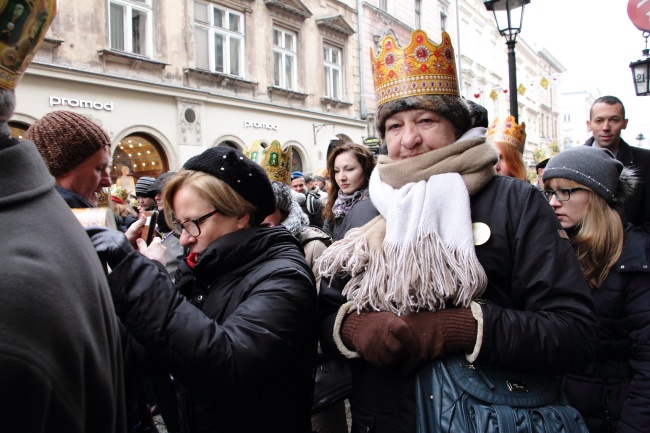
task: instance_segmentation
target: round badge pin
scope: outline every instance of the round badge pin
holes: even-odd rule
[[[482,245],[487,242],[491,235],[491,231],[487,224],[480,222],[476,222],[472,224],[474,244],[476,246]]]

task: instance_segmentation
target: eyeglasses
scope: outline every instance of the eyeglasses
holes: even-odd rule
[[[182,223],[176,220],[175,219],[172,223],[174,230],[177,234],[181,235],[183,228],[190,236],[197,237],[201,234],[200,224],[219,211],[215,210],[211,212],[200,217],[196,219],[190,220]]]
[[[550,203],[553,195],[555,195],[556,199],[561,202],[568,201],[571,197],[571,193],[575,191],[583,190],[587,191],[588,189],[580,187],[574,188],[562,188],[555,190],[544,190],[543,193],[546,198]]]

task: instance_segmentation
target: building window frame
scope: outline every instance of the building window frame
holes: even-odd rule
[[[292,91],[297,89],[297,79],[298,57],[297,45],[298,41],[298,33],[282,27],[274,26],[272,30],[273,34],[272,40],[273,42],[273,82],[274,86]]]
[[[343,100],[343,66],[342,62],[343,52],[341,48],[328,44],[323,44],[324,76],[324,92],[326,97],[335,100]]]
[[[150,58],[153,51],[153,21],[152,0],[108,0],[108,13],[109,43],[111,50],[119,51]]]
[[[194,18],[194,31],[195,41],[199,41],[199,32],[204,32],[206,39],[203,43],[204,47],[200,47],[198,43],[195,43],[195,62],[197,68],[241,78],[245,78],[244,66],[246,37],[245,32],[245,18],[243,13],[220,5],[194,0],[195,11]],[[206,7],[206,17],[198,17],[197,7]],[[199,50],[207,49],[207,60],[205,52]],[[221,23],[216,20],[219,16]]]

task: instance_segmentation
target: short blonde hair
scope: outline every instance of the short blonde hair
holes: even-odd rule
[[[210,204],[221,214],[227,216],[234,216],[240,218],[247,214],[250,216],[250,224],[255,226],[254,215],[255,207],[249,202],[231,188],[227,183],[216,177],[204,172],[191,170],[182,170],[172,176],[165,186],[162,192],[164,203],[165,220],[170,228],[175,217],[175,213],[173,207],[173,199],[175,194],[181,187],[186,186],[194,190],[203,199]]]

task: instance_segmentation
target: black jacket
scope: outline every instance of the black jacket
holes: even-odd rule
[[[316,293],[313,275],[305,260],[298,241],[282,226],[249,228],[220,237],[204,251],[193,269],[183,261],[176,275],[177,291],[163,267],[138,253],[131,253],[109,276],[117,311],[127,328],[182,385],[181,409],[185,432],[309,432],[313,367],[316,353]]]
[[[647,185],[650,180],[650,150],[643,149],[635,146],[631,146],[621,139],[618,152],[615,156],[617,160],[623,163],[625,167],[630,167],[635,169],[640,182],[636,187],[632,196],[626,199],[624,207],[625,213],[625,221],[642,228],[646,231],[650,231],[650,187]],[[593,137],[587,140],[585,145],[592,146],[594,141]]]
[[[650,235],[628,225],[621,256],[600,288],[592,291],[601,325],[600,330],[600,340],[596,354],[596,360],[588,365],[579,375],[569,375],[565,380],[565,389],[571,404],[581,412],[591,433],[636,433],[647,432],[650,427],[650,258],[649,251]]]
[[[597,340],[597,323],[592,300],[568,238],[562,236],[561,226],[547,202],[535,187],[517,179],[497,176],[471,198],[472,221],[486,224],[491,229],[487,243],[476,247],[476,253],[489,279],[489,285],[484,295],[485,302],[481,304],[484,320],[482,346],[476,363],[505,365],[537,371],[566,371],[584,364],[592,359]],[[379,370],[360,359],[351,362],[353,370],[352,410],[356,429],[368,427],[373,432],[415,432],[414,375],[403,378],[389,370]],[[336,351],[332,336],[335,314],[345,300],[341,293],[345,281],[322,279],[320,292],[321,344],[324,350]],[[366,211],[370,220],[375,214],[357,203],[350,212]]]

